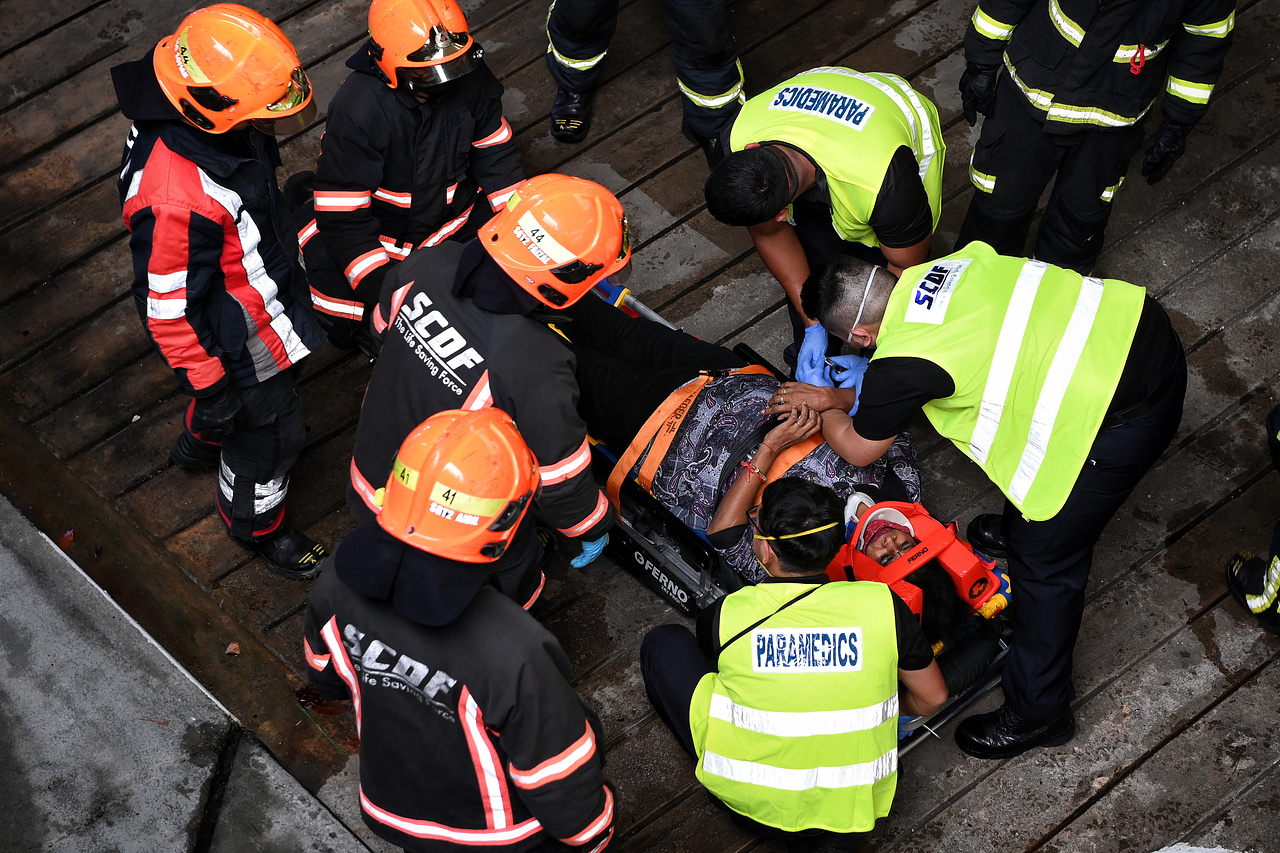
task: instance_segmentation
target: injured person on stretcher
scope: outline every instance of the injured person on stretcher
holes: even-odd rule
[[[910,435],[903,433],[880,459],[862,468],[846,461],[820,439],[817,417],[798,407],[783,420],[762,413],[781,383],[766,369],[751,365],[730,350],[648,320],[633,317],[590,295],[558,313],[557,322],[575,356],[579,396],[578,409],[592,437],[631,464],[618,468],[636,473],[655,499],[692,530],[704,533],[722,558],[748,584],[765,577],[752,552],[749,529],[715,527],[712,520],[733,482],[750,479],[753,499],[763,485],[760,478],[776,479],[784,473],[832,488],[843,502],[856,491],[878,490],[885,499],[913,502],[920,500],[919,473]],[[617,484],[611,484],[616,504]]]
[[[704,533],[719,555],[749,585],[768,577],[753,551],[754,528],[748,513],[758,505],[765,482],[793,476],[829,488],[847,505],[850,530],[872,501],[881,501],[867,518],[875,526],[857,525],[858,543],[878,565],[891,566],[921,543],[910,524],[876,523],[877,519],[903,516],[894,506],[921,513],[919,470],[909,434],[901,434],[882,458],[865,467],[852,465],[821,440],[819,414],[800,404],[784,415],[770,416],[763,413],[781,383],[765,369],[754,370],[736,353],[652,321],[633,317],[590,295],[560,313],[566,322],[558,323],[575,355],[580,411],[591,436],[620,458],[609,488],[616,502],[618,476],[636,476],[655,499],[689,528]],[[900,597],[904,590],[929,642],[936,648],[957,649],[938,659],[953,696],[970,688],[997,655],[996,628],[972,617],[975,609],[957,594],[956,581],[932,558],[893,585]]]

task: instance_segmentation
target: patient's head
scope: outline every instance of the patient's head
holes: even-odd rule
[[[895,520],[886,518],[874,518],[865,525],[861,538],[863,554],[883,566],[887,566],[900,556],[908,552],[919,543],[908,526]]]

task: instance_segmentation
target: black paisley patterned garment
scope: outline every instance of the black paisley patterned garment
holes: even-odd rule
[[[690,414],[686,416],[653,480],[653,493],[657,499],[691,529],[705,532],[722,496],[743,469],[739,463],[754,454],[769,426],[762,412],[780,383],[768,375],[740,374],[715,379],[702,390]],[[880,460],[861,468],[846,461],[824,443],[794,465],[787,474],[832,487],[844,499],[858,489],[869,484],[880,487],[890,467],[899,476],[913,501],[920,500],[920,479],[915,451],[910,435],[904,431]],[[758,582],[764,575],[751,550],[750,529],[744,526],[744,536],[730,549],[720,551],[722,557],[750,583]],[[633,475],[644,461],[643,455],[633,469]]]

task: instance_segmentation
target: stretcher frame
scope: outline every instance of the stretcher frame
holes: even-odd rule
[[[744,585],[737,573],[723,561],[704,535],[689,528],[631,478],[625,479],[619,492],[616,521],[604,553],[681,613],[691,617]],[[918,546],[883,568],[855,549],[860,524],[851,531],[850,544],[838,555],[827,574],[836,580],[852,580],[857,567],[857,578],[883,581],[900,593],[914,588],[901,579],[916,568],[912,563],[928,551],[949,552],[959,545],[967,556],[963,578],[951,572],[958,593],[980,573],[994,581],[978,596],[968,595],[975,618],[1003,619],[1003,608],[1009,597],[1009,581],[992,560],[982,555],[957,536],[955,523],[941,524],[925,514],[933,524]],[[904,755],[927,739],[922,733],[937,735],[935,731],[978,701],[998,684],[1009,646],[1001,638],[999,652],[983,674],[965,690],[953,696],[933,715],[918,718],[901,728],[899,755]],[[629,290],[605,281],[592,292],[630,314],[676,328],[633,296]],[[591,440],[593,474],[603,488],[618,458],[609,448]],[[732,349],[745,360],[766,367],[781,380],[786,378],[746,344],[739,344]],[[847,565],[846,578],[839,574]],[[935,648],[935,655],[945,652]]]

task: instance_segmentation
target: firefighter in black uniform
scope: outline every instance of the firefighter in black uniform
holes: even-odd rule
[[[1057,175],[1035,242],[1034,258],[1088,275],[1100,255],[1113,199],[1142,140],[1144,120],[1163,90],[1163,117],[1140,170],[1150,184],[1161,180],[1184,150],[1186,136],[1205,113],[1232,37],[1235,0],[1155,0],[1105,3],[1094,0],[980,0],[965,35],[967,66],[960,83],[965,117],[972,126],[980,112],[987,117],[970,163],[970,178],[976,189],[956,243],[957,249],[979,239],[1004,255],[1023,256],[1033,213],[1045,187]]]
[[[537,503],[542,517],[562,534],[581,543],[583,553],[570,562],[584,566],[602,551],[614,518],[609,502],[592,477],[586,427],[576,409],[578,393],[572,354],[546,323],[582,296],[598,282],[627,268],[631,256],[622,206],[604,187],[586,180],[551,173],[520,183],[505,208],[482,228],[476,240],[417,250],[392,272],[371,322],[383,345],[361,409],[347,500],[356,519],[367,520],[378,512],[374,491],[387,477],[396,448],[416,425],[439,410],[496,406],[515,418],[539,462],[542,488]],[[539,549],[518,539],[495,574],[501,589],[527,608],[540,592]]]
[[[745,99],[743,74],[735,40],[729,28],[723,0],[664,0],[663,7],[671,43],[671,53],[683,107],[682,134],[699,145],[712,168],[725,153],[719,136],[732,123]],[[547,20],[548,44],[547,63],[558,88],[551,114],[551,136],[566,143],[581,143],[589,131],[593,94],[599,83],[599,64],[606,54],[617,25],[619,0],[553,0]]]
[[[305,225],[300,234],[316,307],[330,324],[330,338],[338,345],[367,344],[365,314],[380,296],[382,279],[390,268],[417,247],[471,238],[523,177],[509,124],[501,111],[502,86],[486,66],[456,0],[373,0],[369,13],[370,37],[346,63],[352,70],[330,104],[314,181],[314,220],[308,206],[298,217]],[[290,203],[302,206],[308,201],[301,183]]]
[[[613,831],[614,797],[602,774],[600,721],[579,701],[570,684],[571,666],[554,636],[485,582],[486,566],[504,553],[538,486],[538,466],[508,415],[491,407],[480,411],[446,411],[429,418],[405,440],[379,499],[383,509],[377,520],[360,526],[341,543],[309,595],[304,644],[311,681],[327,697],[352,699],[361,743],[360,800],[364,821],[377,835],[410,851],[573,849],[594,853],[606,847]]]

